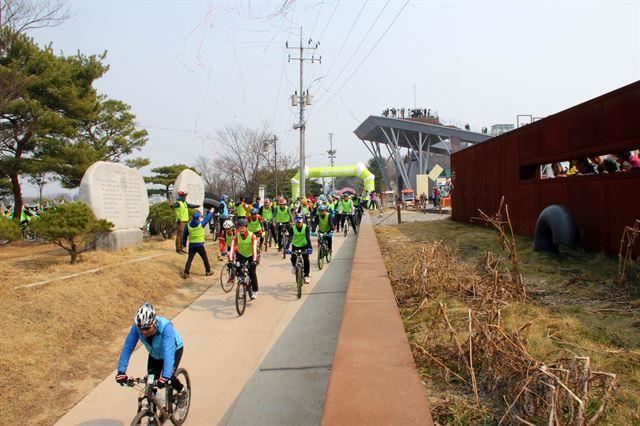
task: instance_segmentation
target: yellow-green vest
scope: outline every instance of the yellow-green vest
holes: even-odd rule
[[[238,252],[244,257],[249,258],[253,257],[252,238],[253,234],[249,231],[245,240],[239,232],[237,235],[237,240]]]
[[[279,206],[276,210],[276,222],[279,223],[286,223],[290,222],[291,218],[288,208],[285,208],[283,211]]]
[[[248,231],[252,233],[255,233],[262,229],[262,225],[260,221],[258,220],[252,221],[254,220],[250,219],[248,221]]]
[[[297,226],[293,226],[293,236],[291,244],[295,247],[299,248],[304,247],[306,247],[308,244],[306,237],[306,231],[307,225],[303,223],[302,229],[298,230]]]
[[[187,222],[189,219],[188,206],[186,202],[184,201],[179,200],[178,203],[178,207],[176,208],[176,212],[177,220],[181,222]]]
[[[205,239],[205,232],[203,227],[199,223],[196,227],[192,227],[189,223],[188,225],[189,241],[191,243],[204,243]]]
[[[236,211],[237,217],[240,218],[246,217],[246,210],[244,206],[244,203],[241,203],[237,206]]]
[[[322,214],[318,214],[318,224],[320,232],[324,233],[328,233],[330,231],[329,220],[330,216],[327,212],[324,216],[324,218]]]

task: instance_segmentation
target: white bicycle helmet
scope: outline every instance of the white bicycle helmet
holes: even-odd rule
[[[230,220],[225,220],[223,224],[223,228],[227,230],[232,229],[234,226],[233,222]]]
[[[154,307],[148,302],[146,302],[142,305],[141,305],[134,317],[134,323],[139,329],[143,329],[151,326],[155,324],[156,320],[156,315]]]

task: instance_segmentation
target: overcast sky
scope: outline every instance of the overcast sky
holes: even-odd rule
[[[315,104],[308,109],[307,132],[307,165],[327,165],[328,133],[333,133],[338,165],[368,160],[370,155],[352,132],[368,115],[378,115],[386,106],[414,107],[414,85],[417,106],[439,112],[442,122],[462,126],[468,122],[474,130],[497,123],[514,123],[517,114],[548,115],[640,79],[640,1],[420,1],[416,0],[322,1],[286,1],[291,5],[280,11],[283,1],[68,1],[73,17],[59,28],[35,30],[32,34],[40,44],[52,42],[55,49],[71,54],[78,50],[86,54],[108,52],[109,71],[96,85],[101,94],[130,103],[140,126],[150,131],[149,143],[140,154],[151,159],[153,167],[181,162],[189,165],[199,155],[213,158],[217,153],[216,131],[237,123],[256,128],[266,122],[280,139],[279,149],[297,153],[298,133],[291,128],[298,117],[288,98],[299,85],[298,63],[288,63],[285,44],[298,45],[302,25],[304,38],[321,42],[315,55],[322,56],[322,63],[305,63],[305,85],[315,97]],[[24,188],[27,196],[36,193],[32,188]],[[52,184],[46,192],[55,192],[58,187]]]

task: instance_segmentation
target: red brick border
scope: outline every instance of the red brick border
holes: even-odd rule
[[[432,425],[433,423],[427,400],[418,374],[376,237],[369,216],[365,215],[362,220],[354,257],[348,290],[346,296],[344,310],[322,418],[322,425],[334,425],[345,424],[354,425],[391,424]]]

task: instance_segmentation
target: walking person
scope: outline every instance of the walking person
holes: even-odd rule
[[[182,237],[189,218],[189,208],[197,208],[201,206],[187,203],[186,200],[187,192],[179,191],[177,201],[171,205],[175,209],[177,224],[175,246],[176,253],[183,254],[187,253],[183,250]]]
[[[186,246],[187,238],[189,239],[189,246],[187,262],[186,262],[184,270],[183,277],[185,279],[189,277],[191,264],[196,254],[197,254],[202,258],[206,272],[206,276],[213,275],[204,245],[205,239],[205,227],[211,219],[213,215],[213,211],[209,211],[205,217],[201,222],[201,214],[197,211],[192,214],[192,219],[185,228],[182,235],[182,246]]]

